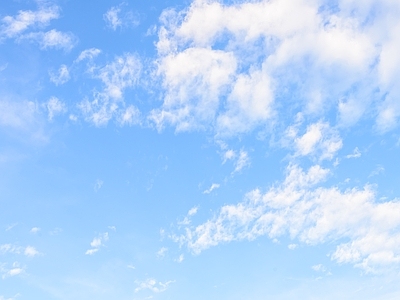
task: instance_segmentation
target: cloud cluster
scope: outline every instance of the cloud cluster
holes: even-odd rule
[[[396,50],[400,44],[399,21],[400,4],[390,1],[362,1],[340,0],[334,8],[328,1],[284,0],[240,2],[225,4],[219,1],[196,0],[184,11],[166,10],[161,17],[161,25],[159,29],[157,73],[164,90],[162,106],[153,110],[149,118],[160,129],[167,125],[175,126],[176,130],[211,129],[220,135],[230,135],[249,131],[259,126],[269,126],[295,114],[298,109],[311,116],[324,117],[327,112],[334,110],[337,115],[337,121],[340,126],[350,126],[357,123],[361,118],[372,116],[378,129],[384,131],[397,126],[400,108],[396,100],[400,95],[398,80],[400,72],[400,62]]]
[[[185,226],[183,235],[173,235],[175,241],[187,246],[190,250],[197,254],[206,249],[219,244],[237,240],[253,240],[261,236],[267,236],[274,239],[288,234],[292,240],[310,245],[328,242],[337,242],[337,247],[330,255],[331,259],[341,263],[350,263],[368,272],[377,271],[383,268],[389,269],[393,267],[398,267],[400,263],[400,221],[398,217],[400,210],[400,202],[396,199],[385,202],[376,201],[372,187],[367,185],[360,189],[354,188],[343,191],[336,187],[323,187],[322,184],[329,174],[329,170],[316,165],[305,171],[297,165],[288,165],[286,179],[272,187],[264,194],[258,189],[249,192],[244,201],[234,205],[224,205],[213,218],[202,224],[195,226]]]
[[[2,18],[0,26],[0,41],[11,38],[16,39],[19,41],[26,40],[38,43],[42,49],[54,48],[69,51],[75,46],[77,39],[72,33],[67,33],[52,29],[48,31],[42,31],[41,29],[48,26],[52,20],[60,18],[60,8],[55,5],[45,6],[47,5],[39,5],[38,10],[34,11],[29,10],[25,11],[19,11],[16,16],[6,16]]]
[[[4,245],[0,245],[0,254],[4,255],[7,254],[13,254],[24,255],[28,257],[34,257],[40,254],[36,249],[35,247],[31,246],[24,247],[18,246],[11,244],[2,244]]]
[[[84,116],[85,120],[99,126],[106,125],[115,115],[120,125],[130,125],[138,123],[140,114],[139,110],[134,105],[125,105],[123,97],[123,93],[125,89],[134,87],[137,84],[140,77],[142,66],[140,61],[135,54],[127,53],[121,56],[118,56],[111,62],[103,66],[98,66],[92,63],[88,65],[88,72],[93,78],[101,80],[104,88],[100,91],[93,92],[93,100],[85,99],[78,104],[78,106]],[[101,52],[97,49],[89,49],[82,52],[77,59],[78,62],[87,59],[92,59]]]

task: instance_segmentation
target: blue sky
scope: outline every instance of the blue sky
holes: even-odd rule
[[[400,1],[315,0],[227,1],[142,1],[8,0],[0,5],[0,300],[58,299],[397,299],[400,261],[400,154],[400,54]]]

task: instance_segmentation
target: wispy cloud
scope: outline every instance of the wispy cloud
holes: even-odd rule
[[[118,6],[111,7],[103,16],[104,21],[106,22],[107,27],[108,27],[115,31],[119,28],[130,28],[138,26],[140,22],[138,14],[136,14],[132,11],[130,10],[126,10],[125,7],[124,3],[123,3]]]
[[[37,251],[35,247],[31,246],[24,247],[18,246],[11,244],[2,244],[4,245],[0,245],[0,254],[4,254],[3,255],[8,253],[15,254],[22,254],[29,257],[34,257],[40,254],[39,251]]]
[[[208,194],[212,192],[214,190],[219,188],[220,186],[220,184],[214,183],[210,186],[210,188],[203,191],[204,194]]]
[[[354,153],[346,155],[346,158],[357,158],[361,157],[361,153],[359,149],[357,148],[359,147],[356,147],[353,152]]]
[[[149,290],[155,293],[165,292],[164,291],[168,288],[170,284],[176,282],[174,281],[160,282],[152,278],[150,278],[143,281],[135,281],[135,284],[139,287],[135,288],[135,293],[136,293],[142,290]]]
[[[28,10],[24,11],[19,11],[16,16],[7,16],[3,17],[2,22],[0,29],[0,38],[3,37],[12,38],[18,36],[30,28],[40,27],[49,25],[50,21],[59,18],[59,12],[60,10],[58,6],[50,6],[48,7],[42,7],[35,11]]]
[[[69,71],[67,66],[63,64],[64,65],[61,65],[57,73],[52,72],[48,73],[50,74],[50,80],[56,85],[61,85],[69,81],[70,77]]]

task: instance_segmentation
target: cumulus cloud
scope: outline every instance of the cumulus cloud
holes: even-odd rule
[[[236,240],[253,240],[261,236],[267,236],[273,239],[288,235],[293,241],[313,245],[324,243],[336,243],[337,245],[330,255],[331,259],[339,263],[350,263],[368,272],[373,272],[389,268],[398,268],[400,261],[400,233],[398,229],[400,225],[400,220],[396,217],[400,212],[400,202],[396,199],[384,202],[376,201],[373,188],[367,185],[360,189],[356,188],[341,190],[337,187],[323,187],[322,184],[326,179],[330,172],[316,164],[306,171],[295,165],[288,165],[286,180],[271,187],[267,192],[263,193],[258,189],[249,192],[244,201],[237,204],[223,206],[215,216],[204,223],[196,226],[187,225],[184,229],[185,233],[181,235],[174,235],[173,239],[182,245],[186,245],[192,252],[197,254],[210,247]]]
[[[396,100],[400,95],[398,80],[400,72],[400,61],[396,52],[400,43],[400,22],[397,17],[400,12],[400,4],[389,1],[370,1],[366,2],[338,1],[335,11],[322,2],[300,0],[289,3],[283,0],[224,3],[217,1],[206,1],[198,0],[182,11],[166,9],[160,19],[157,47],[158,54],[156,75],[163,85],[164,93],[161,107],[153,110],[148,118],[160,129],[167,125],[172,125],[179,131],[203,129],[210,129],[220,136],[224,136],[247,132],[261,126],[266,127],[271,126],[299,110],[310,116],[322,116],[331,109],[336,110],[338,123],[342,126],[352,126],[364,117],[373,118],[379,131],[387,131],[397,126],[400,113],[400,106]],[[290,104],[291,108],[287,111],[282,103]],[[379,7],[378,13],[372,7]]]
[[[299,128],[301,123],[297,123],[287,128],[284,138],[284,142],[288,142],[295,150],[294,156],[307,156],[316,157],[320,160],[328,159],[332,159],[343,144],[337,130],[331,128],[328,123],[319,121],[319,122],[308,125],[303,134],[299,133],[300,129]]]

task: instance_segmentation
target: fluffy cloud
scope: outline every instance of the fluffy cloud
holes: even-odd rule
[[[219,1],[196,0],[185,11],[165,10],[160,19],[157,67],[157,74],[164,88],[163,102],[161,107],[152,111],[150,118],[159,129],[168,124],[174,126],[177,130],[210,129],[219,135],[226,136],[249,131],[259,126],[270,126],[291,117],[298,109],[309,115],[321,117],[332,109],[337,111],[337,121],[340,126],[352,126],[364,117],[373,118],[379,130],[384,131],[397,126],[400,108],[396,100],[400,95],[398,80],[400,72],[400,62],[396,50],[400,44],[399,21],[400,4],[389,1],[339,1],[334,9],[324,1],[282,0],[247,2],[236,2],[232,4],[224,4]],[[283,111],[289,105],[291,109]],[[380,9],[373,12],[373,7]]]
[[[320,160],[329,159],[333,158],[337,151],[341,149],[343,143],[337,131],[330,127],[328,123],[319,121],[320,122],[309,124],[305,130],[304,134],[299,133],[301,123],[298,123],[287,128],[284,138],[284,143],[287,143],[293,147],[295,151],[294,156],[305,156],[316,157]]]
[[[224,205],[213,218],[202,224],[195,226],[186,225],[184,234],[172,236],[176,241],[186,246],[192,251],[197,254],[210,247],[235,240],[253,240],[260,236],[268,236],[272,239],[287,235],[293,240],[310,245],[336,242],[337,246],[330,256],[332,260],[342,263],[350,263],[368,272],[378,271],[384,268],[398,267],[400,260],[400,233],[398,229],[400,225],[400,221],[397,216],[400,212],[400,203],[397,199],[385,202],[377,202],[373,189],[368,185],[361,189],[353,188],[342,191],[336,187],[324,187],[320,185],[327,177],[330,171],[315,165],[306,171],[295,165],[290,165],[287,169],[286,179],[281,183],[277,184],[264,193],[257,189],[248,193],[244,201],[234,205]]]

